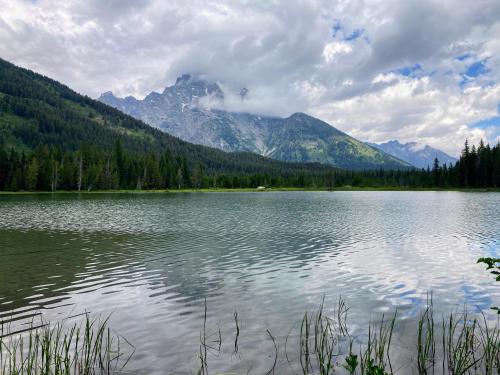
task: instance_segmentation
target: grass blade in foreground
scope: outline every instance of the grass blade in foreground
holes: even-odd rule
[[[126,343],[129,348],[133,348],[126,340],[115,334],[108,327],[108,318],[103,320],[92,318],[86,313],[84,323],[76,323],[68,327],[63,321],[54,325],[47,324],[30,330],[26,333],[18,333],[10,334],[4,330],[3,325],[0,334],[0,375],[81,375],[112,374],[124,368],[131,355],[126,357],[122,351],[122,343]]]

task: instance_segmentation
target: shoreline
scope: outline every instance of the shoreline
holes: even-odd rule
[[[60,194],[80,194],[84,195],[99,194],[168,194],[191,193],[225,193],[252,192],[256,193],[277,192],[333,192],[356,191],[372,191],[415,192],[473,192],[477,193],[496,192],[500,192],[500,188],[426,188],[382,187],[338,187],[330,189],[324,188],[278,188],[271,188],[262,189],[252,188],[217,188],[187,189],[167,189],[145,190],[122,190],[124,189],[110,190],[81,191],[73,190],[60,190],[55,192],[47,191],[0,191],[0,195],[34,195],[39,194],[43,195]]]

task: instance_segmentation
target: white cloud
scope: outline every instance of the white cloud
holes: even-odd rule
[[[353,49],[351,45],[349,43],[345,42],[332,42],[327,44],[326,44],[323,50],[323,56],[324,58],[326,63],[331,63],[335,61],[337,55],[342,54],[349,54]]]
[[[153,90],[161,90],[182,73],[197,73],[222,83],[230,92],[246,86],[251,90],[244,104],[230,95],[226,106],[267,114],[287,115],[299,111],[309,112],[364,140],[379,141],[396,138],[405,141],[420,141],[456,154],[466,137],[476,142],[481,136],[493,142],[499,133],[494,129],[479,129],[471,126],[474,122],[496,115],[499,101],[500,65],[500,2],[491,0],[457,3],[451,0],[384,0],[358,1],[300,0],[253,2],[241,0],[207,2],[200,0],[112,0],[108,1],[0,0],[0,48],[3,58],[53,77],[94,98],[104,91],[111,90],[119,95],[143,96]],[[484,59],[488,71],[460,86],[469,65]],[[420,69],[406,77],[401,69],[419,64]]]
[[[395,73],[390,72],[392,73],[382,73],[378,74],[373,78],[372,83],[372,84],[383,83],[390,83],[395,81],[399,78],[398,77]]]
[[[332,124],[356,137],[375,141],[395,139],[405,142],[417,140],[456,155],[466,138],[477,143],[481,139],[491,139],[487,130],[467,126],[482,119],[495,116],[500,94],[500,85],[492,85],[484,88],[477,86],[469,87],[463,91],[450,88],[442,88],[429,77],[414,79],[399,76],[394,83],[378,91],[360,95],[355,97],[318,106],[313,111],[316,115],[327,120]]]

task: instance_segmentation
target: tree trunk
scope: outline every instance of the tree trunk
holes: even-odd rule
[[[80,156],[79,167],[78,187],[78,189],[79,193],[81,191],[82,183],[82,177],[83,163],[82,156]]]

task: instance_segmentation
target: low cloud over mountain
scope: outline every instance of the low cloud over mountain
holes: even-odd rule
[[[353,169],[386,167],[391,168],[408,168],[409,164],[361,142],[318,119],[303,113],[298,113],[285,117],[259,115],[246,112],[228,111],[226,101],[228,96],[216,83],[204,80],[200,76],[184,74],[176,79],[175,85],[167,87],[161,93],[153,92],[149,94],[141,101],[133,97],[118,98],[111,92],[104,93],[99,100],[180,138],[190,142],[218,148],[229,152],[240,151],[251,152],[283,161],[308,162],[315,162]],[[241,109],[245,108],[244,104],[252,92],[241,89],[237,95]]]
[[[500,119],[498,109],[500,98],[500,41],[495,36],[500,34],[500,2],[493,0],[462,2],[458,7],[456,1],[409,0],[402,5],[398,0],[378,1],[277,1],[271,2],[174,0],[166,2],[161,0],[127,1],[68,0],[63,3],[54,0],[20,1],[0,0],[0,47],[4,57],[16,63],[45,73],[93,97],[109,88],[120,96],[133,95],[140,98],[171,83],[183,72],[202,73],[207,80],[218,82],[225,92],[234,92],[245,86],[251,94],[245,104],[246,110],[271,115],[287,116],[300,111],[310,113],[359,138],[375,142],[384,142],[395,138],[404,142],[417,141],[456,154],[467,137],[476,144],[481,137],[492,143],[500,139]],[[236,96],[226,98],[226,105],[237,111],[241,105]]]

